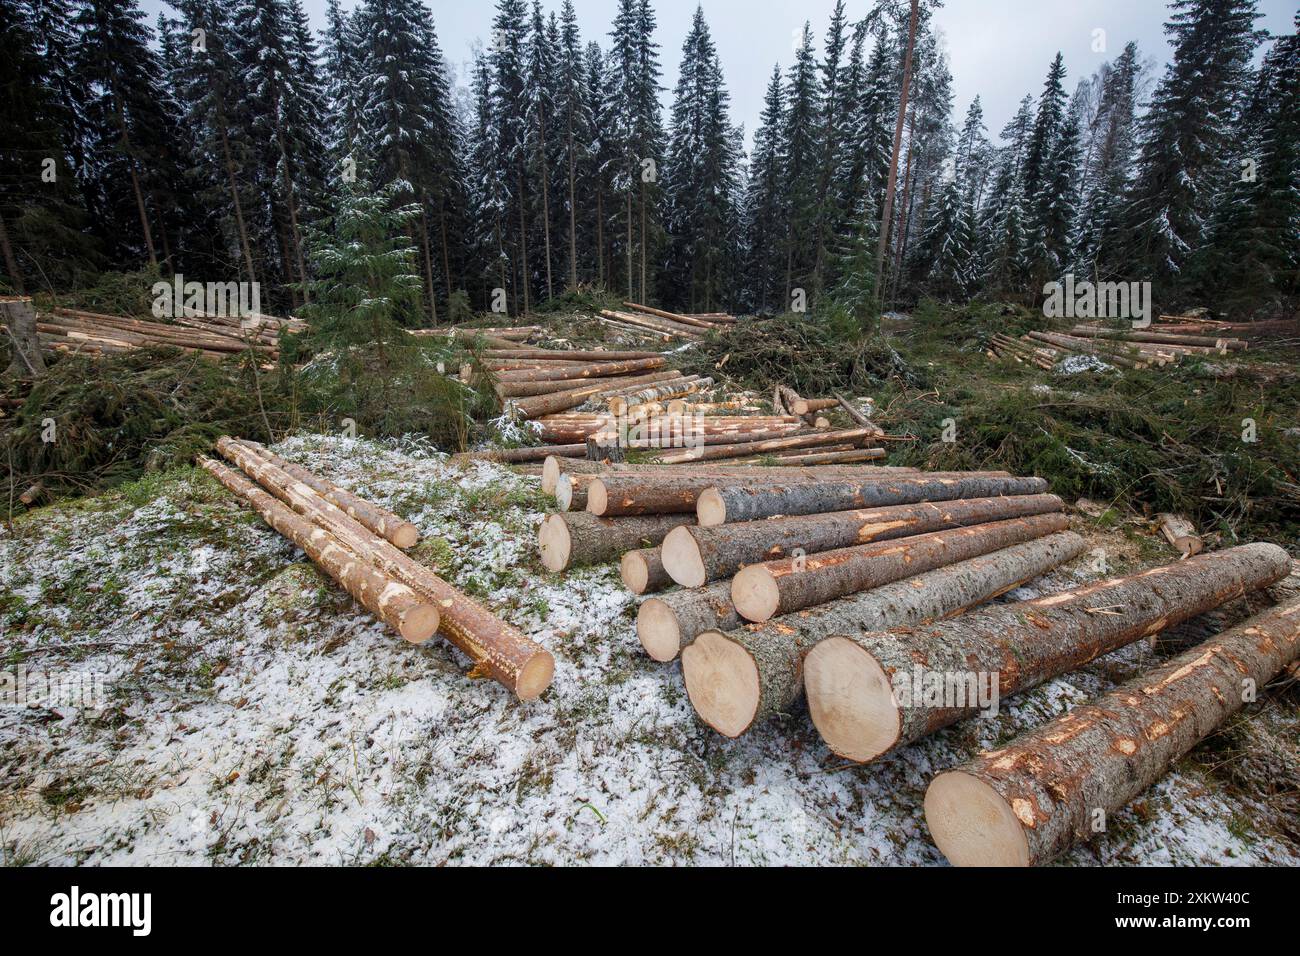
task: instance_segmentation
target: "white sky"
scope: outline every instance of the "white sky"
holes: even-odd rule
[[[980,95],[990,136],[996,136],[1026,92],[1037,96],[1052,58],[1059,49],[1065,55],[1068,91],[1133,38],[1145,55],[1158,61],[1157,74],[1171,54],[1162,29],[1168,11],[1162,0],[947,0],[933,18],[944,37],[954,78],[954,122],[959,122],[973,96]],[[701,0],[718,51],[732,100],[733,121],[743,123],[750,142],[761,111],[763,96],[774,62],[788,68],[804,21],[810,21],[820,50],[835,0]],[[496,4],[490,0],[424,0],[432,12],[440,45],[459,82],[463,81],[476,41],[487,45]],[[681,49],[698,0],[653,0],[667,107],[675,81]],[[606,49],[617,0],[573,0],[584,42],[594,38]],[[1276,33],[1291,32],[1295,0],[1260,0],[1261,27]],[[323,28],[327,0],[303,0],[316,28]],[[871,7],[871,0],[849,0],[845,7],[850,21],[862,18]],[[141,5],[153,22],[164,0],[142,0]],[[1106,31],[1106,53],[1092,51],[1095,29]],[[543,10],[559,12],[562,0],[543,0]]]

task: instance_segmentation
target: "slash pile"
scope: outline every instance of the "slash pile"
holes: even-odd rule
[[[761,468],[699,466],[686,476],[647,466],[598,465],[550,459],[542,481],[565,509],[584,502],[588,511],[548,515],[538,532],[542,563],[551,571],[618,558],[625,585],[645,597],[637,615],[638,638],[652,659],[680,660],[689,700],[702,721],[724,736],[737,737],[805,699],[812,722],[831,752],[850,761],[869,762],[984,708],[983,685],[996,701],[1085,665],[1093,659],[1276,583],[1291,571],[1287,552],[1271,544],[1249,544],[1020,603],[986,603],[1078,557],[1086,547],[1043,480],[997,472],[931,473],[884,467],[813,468],[781,475]],[[936,780],[925,803],[931,831],[943,852],[957,864],[1042,863],[1086,837],[1090,808],[1118,809],[1161,776],[1172,762],[1243,705],[1237,677],[1265,682],[1300,655],[1300,600],[1265,612],[1085,709]]]
[[[199,458],[199,464],[297,546],[362,605],[412,643],[423,643],[438,631],[474,661],[471,676],[491,676],[522,699],[536,698],[550,685],[554,668],[553,655],[403,552],[419,538],[414,525],[281,458],[257,443],[224,437],[217,442],[217,450],[240,471],[208,458]]]

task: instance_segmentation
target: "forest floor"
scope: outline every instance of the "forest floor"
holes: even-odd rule
[[[540,700],[522,704],[493,682],[468,678],[468,661],[439,638],[419,647],[402,643],[326,580],[302,555],[201,471],[158,472],[104,494],[29,511],[0,533],[0,651],[6,671],[102,673],[107,696],[101,709],[84,712],[52,701],[0,708],[0,862],[119,864],[940,864],[943,860],[926,833],[921,798],[932,775],[1100,693],[1210,627],[1237,620],[1267,598],[1240,601],[1148,644],[1135,645],[1008,702],[996,718],[967,720],[870,766],[846,765],[826,751],[802,710],[731,742],[694,720],[677,665],[659,665],[643,655],[633,629],[635,604],[610,565],[555,577],[537,564],[534,529],[549,503],[531,479],[488,463],[458,464],[419,441],[374,442],[314,436],[284,440],[278,452],[414,520],[424,534],[416,555],[542,643],[557,657],[555,684]],[[1108,831],[1062,858],[1064,864],[1300,864],[1300,690],[1294,680],[1274,686],[1111,822]],[[1176,557],[1145,523],[1075,513],[1073,524],[1120,574]],[[1023,598],[1097,577],[1096,551],[1003,599]],[[1299,571],[1271,595],[1300,589]]]

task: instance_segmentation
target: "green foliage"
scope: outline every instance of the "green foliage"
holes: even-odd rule
[[[0,438],[2,456],[17,492],[38,478],[52,491],[91,491],[134,479],[146,471],[191,463],[196,454],[208,451],[217,437],[226,433],[269,441],[267,428],[284,429],[291,423],[282,392],[270,379],[257,382],[247,365],[228,362],[220,365],[173,349],[147,349],[96,359],[74,356],[59,360],[36,382],[30,395]],[[10,487],[2,487],[0,493],[9,501]]]
[[[464,290],[457,290],[448,298],[447,309],[449,322],[453,325],[459,325],[473,320],[475,316],[468,293]]]
[[[135,272],[106,272],[99,274],[93,285],[48,299],[44,296],[37,296],[36,303],[39,308],[55,307],[70,308],[107,314],[145,317],[152,318],[153,295],[152,286],[163,278],[158,267],[147,267]]]
[[[617,310],[623,308],[621,298],[598,286],[581,285],[576,289],[567,289],[561,294],[548,299],[534,307],[533,311],[540,314],[579,312],[598,312],[603,309]]]

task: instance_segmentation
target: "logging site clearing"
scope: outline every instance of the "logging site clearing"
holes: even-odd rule
[[[579,308],[527,325],[428,331],[444,387],[495,396],[470,424],[470,450],[448,453],[429,434],[369,439],[299,427],[259,431],[256,406],[197,435],[145,433],[85,470],[94,488],[37,488],[11,470],[9,519],[0,538],[0,613],[7,671],[34,688],[47,675],[95,675],[95,707],[66,706],[50,688],[0,712],[0,855],[7,864],[396,864],[909,865],[1004,862],[1079,865],[1300,864],[1296,621],[1294,407],[1260,402],[1295,388],[1274,377],[1295,355],[1291,340],[1270,341],[1237,357],[1190,355],[1176,380],[1161,365],[1020,361],[993,336],[1043,325],[1019,307],[922,308],[884,318],[880,337],[849,350],[822,322],[701,317],[686,333],[630,302],[615,320]],[[1033,742],[1169,663],[1175,683],[1198,669],[1197,649],[1233,639],[1245,621],[1272,638],[1285,666],[1259,663],[1259,695],[1200,719],[1144,770],[1119,736],[1122,769],[1142,785],[1107,799],[1105,825],[1085,838],[1045,817],[1025,854],[1014,818],[973,849],[961,813],[988,798],[979,763]],[[149,389],[174,355],[131,347],[116,356],[58,356],[18,408],[10,455],[43,417],[78,422],[61,403],[110,374]],[[897,682],[909,642],[984,660],[1006,699],[989,704],[905,702]],[[201,403],[261,363],[250,346],[241,357],[184,366]],[[129,406],[99,406],[77,427],[134,434]],[[862,680],[861,647],[896,679],[881,699]],[[1236,423],[1256,408],[1262,441],[1239,454]],[[1101,781],[1109,765],[1082,730],[1073,747]],[[277,371],[267,366],[262,392],[278,424]],[[1003,645],[1022,659],[1014,674],[997,664]],[[1198,416],[1192,399],[1216,404],[1218,417]]]

